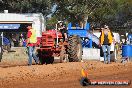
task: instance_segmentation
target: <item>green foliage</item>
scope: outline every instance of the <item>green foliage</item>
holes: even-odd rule
[[[0,10],[1,12],[6,9],[10,10],[8,11],[11,12],[26,13],[30,13],[28,12],[33,13],[44,13],[42,14],[47,15],[51,13],[52,1],[53,0],[2,0],[4,1],[0,2],[0,4],[2,8],[0,8]]]
[[[57,5],[57,11],[53,14],[59,19],[64,20],[64,19],[70,22],[80,22],[80,21],[84,22],[85,20],[88,21],[100,22],[101,23],[105,22],[109,22],[117,19],[117,15],[118,17],[119,13],[123,13],[125,15],[131,14],[132,6],[132,0],[54,0],[54,3],[58,4]]]
[[[56,17],[55,16],[47,20],[46,24],[46,28],[49,29],[55,29],[55,26],[57,22],[58,21]]]
[[[52,15],[52,17],[48,22],[47,24],[55,24],[58,20],[62,20],[68,22],[74,22],[72,23],[79,22],[83,22],[83,23],[87,21],[91,22],[95,21],[94,22],[104,23],[102,22],[110,22],[116,20],[120,20],[124,21],[131,20],[132,8],[132,0],[0,0],[0,12],[3,12],[3,10],[7,9],[10,11],[8,12],[23,13],[43,13],[44,16],[48,15],[52,13],[52,10],[51,10],[54,5],[57,5],[56,10]]]

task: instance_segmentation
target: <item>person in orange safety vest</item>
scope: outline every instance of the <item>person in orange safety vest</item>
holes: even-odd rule
[[[27,29],[28,29],[27,38],[27,45],[28,55],[29,59],[28,60],[28,65],[31,66],[32,64],[32,57],[34,59],[36,64],[38,64],[38,58],[35,54],[35,46],[37,41],[36,32],[32,27],[33,26],[28,26]]]
[[[110,53],[111,45],[114,40],[114,36],[113,33],[112,33],[107,25],[105,25],[104,28],[102,28],[100,39],[100,44],[102,48],[104,56],[104,61],[105,65],[106,63],[109,64],[110,62]]]

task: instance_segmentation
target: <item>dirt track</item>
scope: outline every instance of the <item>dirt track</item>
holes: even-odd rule
[[[81,77],[80,72],[82,68],[84,68],[88,70],[90,79],[112,79],[125,79],[132,80],[132,62],[130,62],[124,65],[120,63],[104,64],[102,62],[94,61],[91,61],[87,62],[80,62],[64,63],[60,63],[44,65],[23,66],[15,66],[9,67],[11,66],[6,66],[0,65],[0,88],[80,88],[82,87],[79,82],[80,77]],[[128,86],[96,86],[98,88],[106,87],[107,88],[132,88],[132,85]],[[89,87],[91,88],[95,88],[95,86],[91,86]]]

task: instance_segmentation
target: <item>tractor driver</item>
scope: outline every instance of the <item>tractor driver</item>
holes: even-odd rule
[[[63,39],[63,41],[66,41],[67,39],[67,30],[63,22],[62,21],[58,21],[58,23],[56,25],[56,29],[60,32],[61,32]]]

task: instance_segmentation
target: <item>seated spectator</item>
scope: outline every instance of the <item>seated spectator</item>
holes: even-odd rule
[[[19,43],[17,37],[16,39],[16,34],[12,34],[12,40],[14,44],[14,47],[18,47]]]
[[[25,42],[26,44],[26,42],[24,37],[22,33],[19,38],[19,46],[23,47],[21,46],[26,46]]]
[[[3,52],[5,50],[10,51],[11,49],[11,44],[8,38],[4,37],[3,38]]]

